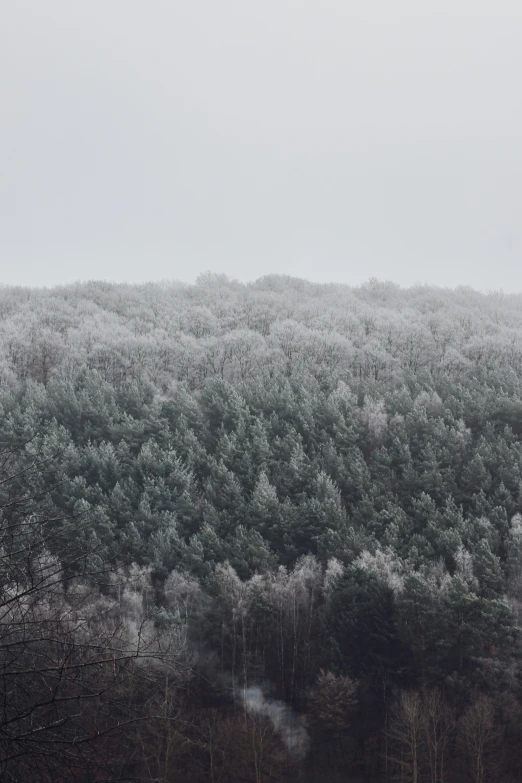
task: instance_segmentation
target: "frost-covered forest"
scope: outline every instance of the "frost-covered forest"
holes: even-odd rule
[[[52,289],[0,288],[0,674],[3,684],[0,717],[1,774],[6,781],[212,781],[403,781],[439,783],[522,780],[522,295],[481,294],[470,289],[403,288],[373,280],[357,289],[272,275],[244,285],[220,275],[205,274],[193,285],[171,283],[134,286],[94,282]]]

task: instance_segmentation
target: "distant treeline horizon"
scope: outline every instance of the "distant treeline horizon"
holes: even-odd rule
[[[282,373],[288,376],[304,373],[320,380],[326,376],[347,379],[352,377],[391,381],[425,369],[431,374],[500,366],[520,372],[520,338],[522,327],[522,295],[495,293],[483,294],[468,288],[443,289],[425,286],[406,288],[373,279],[358,288],[340,284],[317,284],[286,276],[269,275],[244,285],[219,274],[200,274],[196,283],[120,284],[94,282],[43,289],[0,287],[0,383],[7,384],[32,379],[45,384],[53,377],[72,377],[82,366],[98,371],[103,378],[115,384],[132,379],[149,380],[160,389],[177,379],[195,388],[215,373],[232,382]]]

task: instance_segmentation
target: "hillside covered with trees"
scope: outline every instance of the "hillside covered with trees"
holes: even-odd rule
[[[0,719],[0,775],[11,781],[270,781],[399,781],[449,783],[522,780],[522,295],[481,294],[470,289],[402,288],[373,280],[358,289],[271,275],[248,285],[207,273],[193,285],[171,283],[134,286],[94,282],[52,289],[0,288],[0,675],[3,685]]]

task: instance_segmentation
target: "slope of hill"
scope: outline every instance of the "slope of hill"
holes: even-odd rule
[[[217,715],[229,728],[215,734],[220,780],[264,780],[250,756],[260,726],[273,726],[265,760],[275,776],[300,775],[305,762],[312,780],[333,780],[356,772],[384,780],[397,773],[412,781],[412,736],[419,736],[419,768],[434,781],[445,763],[448,779],[463,780],[465,765],[477,770],[476,733],[485,732],[479,762],[493,780],[519,780],[518,750],[522,648],[522,297],[420,287],[406,290],[373,280],[358,289],[273,276],[246,285],[207,274],[194,285],[173,284],[130,286],[94,282],[50,290],[0,288],[0,438],[9,457],[9,474],[0,484],[0,505],[6,530],[25,519],[13,498],[30,499],[30,519],[56,519],[56,535],[45,540],[50,557],[59,559],[76,538],[63,519],[84,521],[85,547],[122,582],[125,599],[116,601],[113,578],[97,585],[98,601],[114,600],[130,628],[154,605],[155,627],[176,629],[180,657],[190,663],[191,675],[172,680],[180,729],[166,779],[184,765],[186,780],[210,779],[203,735]],[[161,776],[150,760],[150,749],[168,740],[162,723],[154,724],[125,774]],[[242,692],[253,723],[238,723],[238,694]],[[236,758],[229,747],[235,731],[245,744]],[[290,706],[307,714],[310,741],[299,718],[289,712]],[[300,739],[299,752],[291,753],[293,730]],[[186,741],[199,748],[186,758]]]

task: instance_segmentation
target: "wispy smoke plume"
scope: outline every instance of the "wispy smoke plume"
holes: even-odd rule
[[[274,728],[281,738],[287,749],[294,757],[301,760],[305,758],[308,752],[310,741],[308,733],[305,727],[303,717],[297,714],[285,703],[277,700],[267,699],[260,688],[256,686],[245,689],[241,694],[247,711],[253,715],[259,715],[268,717]]]

